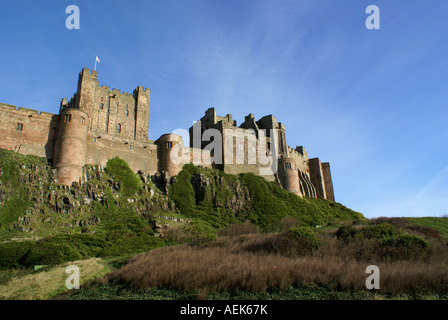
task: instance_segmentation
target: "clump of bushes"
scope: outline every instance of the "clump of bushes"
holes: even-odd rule
[[[321,242],[318,238],[314,230],[309,227],[298,226],[287,231],[287,235],[299,241],[303,248],[308,251],[319,248],[321,244]]]
[[[370,239],[379,239],[381,240],[399,236],[403,234],[403,230],[399,229],[388,223],[380,223],[382,224],[374,225],[368,225],[361,228],[357,236],[361,238]]]
[[[0,270],[22,267],[31,268],[36,265],[56,265],[61,263],[93,257],[112,257],[128,255],[144,252],[164,245],[164,240],[155,237],[144,233],[136,234],[131,233],[109,232],[111,233],[90,234],[60,235],[36,241],[8,242],[0,245]]]
[[[406,232],[386,222],[378,224],[367,225],[358,229],[352,225],[345,225],[340,227],[336,232],[337,238],[347,245],[350,242],[356,242],[363,245],[358,247],[358,251],[364,250],[364,253],[359,252],[359,257],[367,256],[370,251],[375,252],[376,255],[385,259],[400,260],[415,260],[424,259],[429,256],[431,248],[429,242],[418,236]]]
[[[131,197],[139,191],[141,184],[139,177],[132,171],[127,163],[122,159],[118,157],[114,157],[108,161],[106,165],[105,170],[110,176],[120,184],[120,195],[125,198]]]
[[[4,270],[8,269],[17,268],[25,265],[26,255],[31,249],[35,247],[35,242],[27,241],[22,242],[12,242],[4,243],[0,245],[0,270]]]
[[[336,235],[338,239],[343,241],[346,242],[350,241],[350,240],[354,239],[357,233],[357,229],[352,225],[343,225],[336,231]]]

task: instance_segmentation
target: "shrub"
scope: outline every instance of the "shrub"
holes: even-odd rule
[[[395,247],[406,248],[421,249],[425,249],[429,247],[429,243],[417,236],[409,234],[402,234],[382,239],[380,243],[383,246]]]
[[[78,252],[71,246],[67,243],[62,242],[58,242],[50,240],[42,240],[37,242],[37,243],[32,249],[28,251],[23,261],[23,265],[27,267],[32,267],[35,265],[56,265],[65,262],[78,260],[82,258],[81,254]]]
[[[19,267],[23,265],[27,254],[31,249],[35,247],[35,242],[27,241],[21,242],[12,242],[4,243],[0,245],[0,270],[10,269]]]
[[[109,246],[105,248],[97,255],[103,257],[108,257],[128,255],[145,252],[157,247],[165,246],[165,241],[161,239],[149,235],[144,233],[137,234],[129,233],[117,233],[115,234],[111,232],[107,234],[106,241],[108,242]]]
[[[336,235],[338,239],[344,241],[344,242],[348,242],[349,241],[355,237],[357,233],[357,229],[352,225],[343,225],[336,231]]]
[[[385,238],[380,240],[380,244],[381,248],[380,251],[384,257],[388,257],[395,261],[402,260],[410,261],[413,260],[423,260],[429,257],[431,252],[431,248],[428,242],[417,236],[405,233],[391,237]]]
[[[120,195],[126,198],[131,197],[137,193],[141,185],[141,182],[139,178],[130,168],[126,162],[122,159],[118,157],[114,157],[107,162],[105,169],[106,172],[119,182],[120,186]]]
[[[183,169],[176,177],[176,182],[172,185],[169,186],[169,190],[170,198],[175,202],[176,206],[184,215],[193,217],[197,215],[196,212],[196,206],[195,193],[192,185],[190,181],[191,179],[191,171],[194,167],[188,164],[184,165]]]
[[[388,223],[383,223],[376,225],[372,225],[366,226],[362,228],[359,234],[360,237],[367,239],[383,239],[400,235],[402,232],[401,230],[396,228],[390,224]]]
[[[296,227],[287,231],[287,235],[296,239],[300,241],[303,246],[309,250],[318,248],[321,244],[321,243],[316,234],[310,227]]]

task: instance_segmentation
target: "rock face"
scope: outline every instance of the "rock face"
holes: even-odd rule
[[[229,180],[217,175],[210,176],[200,173],[192,174],[191,182],[195,192],[196,198],[196,202],[207,201],[211,202],[214,208],[222,208],[230,210],[234,214],[245,209],[250,200],[249,190],[244,186],[242,186],[241,182],[237,180]]]

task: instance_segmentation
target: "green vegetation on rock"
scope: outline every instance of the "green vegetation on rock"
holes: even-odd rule
[[[220,229],[235,223],[241,223],[248,220],[265,231],[274,231],[278,229],[282,220],[286,217],[295,217],[300,224],[310,226],[323,225],[335,221],[364,219],[363,215],[351,210],[340,204],[326,200],[309,198],[302,198],[285,190],[277,183],[268,181],[262,177],[249,173],[241,174],[237,176],[227,174],[219,170],[199,168],[190,164],[185,166],[177,177],[175,182],[170,187],[170,196],[174,201],[178,209],[186,216],[204,220],[215,228]]]
[[[127,163],[122,159],[118,157],[114,157],[108,161],[106,165],[105,170],[115,181],[119,183],[120,187],[120,196],[124,198],[132,197],[140,190],[141,182],[137,175],[132,171]]]

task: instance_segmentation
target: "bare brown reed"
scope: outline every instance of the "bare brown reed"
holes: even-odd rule
[[[380,292],[393,294],[406,293],[414,294],[437,293],[448,293],[448,247],[440,241],[432,240],[431,245],[433,249],[430,259],[419,261],[394,260],[389,257],[385,259],[376,253],[374,244],[367,242],[357,242],[345,244],[338,240],[332,231],[327,231],[320,234],[321,247],[304,256],[295,252],[300,250],[293,249],[295,243],[290,241],[289,245],[283,241],[276,249],[275,244],[279,244],[278,239],[282,238],[282,234],[246,234],[228,237],[223,236],[205,246],[197,247],[186,245],[157,249],[135,257],[124,267],[108,275],[108,281],[123,281],[136,288],[160,287],[165,286],[178,289],[200,289],[205,292],[228,290],[249,290],[255,292],[262,292],[275,287],[283,289],[292,284],[322,284],[333,290],[366,290],[365,282],[367,277],[366,266],[377,265],[380,270]]]

